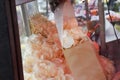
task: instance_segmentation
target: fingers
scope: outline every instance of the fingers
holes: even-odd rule
[[[79,43],[81,44],[87,41],[91,41],[90,40],[87,36],[83,36],[85,37],[82,37]]]

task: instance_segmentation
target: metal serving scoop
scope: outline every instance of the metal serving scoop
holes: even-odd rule
[[[62,44],[62,40],[63,30],[63,9],[64,3],[60,4],[56,9],[54,15],[55,13],[55,20],[58,32],[59,37]]]
[[[58,32],[61,43],[63,44],[62,38],[63,34],[63,32],[64,24],[68,22],[69,19],[73,18],[75,22],[76,19],[75,18],[73,6],[71,5],[70,0],[67,0],[63,3],[62,3],[56,8],[55,13],[55,20]],[[76,22],[77,22],[77,21],[76,20]],[[71,24],[71,26],[72,26],[72,25]]]

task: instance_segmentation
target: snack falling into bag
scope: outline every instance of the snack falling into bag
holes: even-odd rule
[[[78,25],[74,15],[74,11],[72,6],[70,2],[68,1],[67,0],[64,4],[63,11],[63,33],[64,31],[63,36],[63,41],[64,55],[70,69],[75,79],[76,80],[106,80],[104,73],[104,72],[100,63],[98,59],[99,54],[98,56],[96,53],[96,51],[92,43],[88,38],[82,31]],[[67,40],[69,41],[64,41]]]

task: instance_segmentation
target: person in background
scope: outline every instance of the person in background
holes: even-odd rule
[[[114,65],[116,69],[116,72],[119,72],[120,70],[120,31],[115,28],[110,22],[110,21],[105,18],[105,34],[106,44],[105,44],[107,48],[106,53],[107,51],[108,56],[107,57],[114,62]],[[95,41],[100,45],[100,25],[99,28],[98,26],[96,30],[95,25],[99,24],[99,17],[97,16],[92,16],[91,18],[91,22],[88,23],[92,26],[88,26],[90,27],[89,30],[90,32],[88,32],[88,36],[90,36],[90,38],[94,41]],[[97,36],[95,34],[97,31]],[[97,41],[96,41],[96,37],[97,37]],[[92,34],[89,33],[91,32]]]

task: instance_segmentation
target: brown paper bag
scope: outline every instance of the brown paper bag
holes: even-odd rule
[[[83,43],[79,44],[76,46],[69,49],[65,49],[64,51],[64,55],[70,69],[75,79],[76,80],[106,80],[103,70],[101,66],[97,57],[96,51],[95,50],[91,42],[90,41],[86,41]]]

